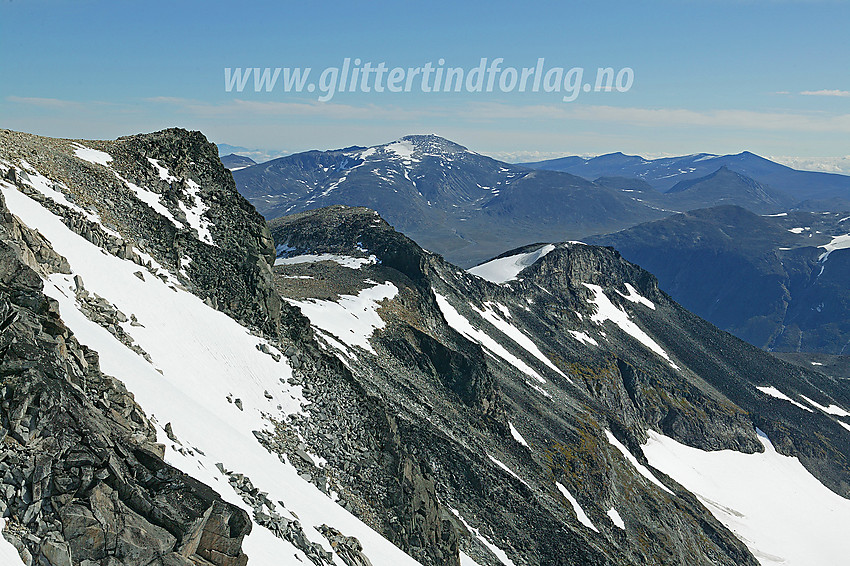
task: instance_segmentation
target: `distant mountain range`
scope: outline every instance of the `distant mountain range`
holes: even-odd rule
[[[591,159],[572,157],[520,166],[491,159],[438,136],[407,136],[375,147],[354,146],[338,150],[301,152],[235,171],[234,178],[240,191],[267,219],[337,204],[371,207],[422,245],[463,266],[474,265],[506,249],[533,242],[570,240],[623,229],[683,211],[726,204],[737,205],[759,214],[776,213],[796,208],[812,210],[850,210],[850,176],[797,171],[748,153],[731,156],[696,155],[655,161],[616,153]]]
[[[249,157],[248,157],[232,153],[227,155],[220,157],[222,164],[228,169],[232,171],[241,169],[258,163]]]
[[[224,143],[217,144],[217,147],[219,156],[223,156],[231,154],[235,154],[239,156],[249,157],[257,163],[261,163],[290,153],[282,150],[276,150],[249,148],[241,146],[236,146]]]
[[[761,183],[786,193],[798,201],[838,197],[844,199],[850,198],[850,176],[831,173],[795,170],[746,151],[735,155],[718,155],[703,153],[677,157],[654,159],[647,159],[618,152],[590,158],[573,156],[522,164],[530,168],[567,172],[590,180],[605,176],[615,176],[641,179],[661,191],[667,191],[680,182],[706,176],[723,167],[754,179]]]
[[[404,231],[425,247],[463,265],[472,265],[510,248],[536,241],[574,239],[584,235],[621,229],[669,214],[652,204],[643,202],[618,189],[594,183],[568,173],[534,170],[494,160],[438,136],[405,136],[397,141],[369,148],[356,146],[334,151],[311,151],[284,157],[234,172],[234,178],[241,193],[268,219],[331,205],[367,206],[376,210],[398,229]]]
[[[800,211],[771,216],[759,216],[737,206],[723,206],[698,210],[647,223],[613,234],[587,238],[586,242],[615,247],[627,259],[640,265],[658,277],[660,287],[691,311],[757,346],[778,351],[845,354],[850,337],[850,288],[846,285],[850,271],[850,248],[850,215],[843,213],[816,213]]]

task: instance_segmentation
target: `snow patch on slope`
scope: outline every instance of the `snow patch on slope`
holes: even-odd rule
[[[385,323],[377,312],[381,302],[395,297],[399,291],[390,281],[362,290],[356,295],[341,295],[337,302],[328,300],[310,299],[302,301],[285,299],[291,304],[300,308],[304,315],[308,317],[313,325],[332,335],[342,342],[352,347],[359,347],[376,354],[369,341],[374,331],[385,327]]]
[[[827,250],[819,256],[819,261],[823,262],[827,260],[829,255],[834,251],[844,249],[850,248],[850,234],[834,236],[833,238],[828,244],[818,246]]]
[[[4,519],[0,519],[2,526],[0,529],[0,564],[6,565],[23,564],[24,562],[21,558],[16,548],[9,542],[6,539],[2,534],[2,530],[5,530],[8,520]]]
[[[850,539],[847,535],[847,526],[850,522],[850,502],[828,489],[806,470],[796,458],[780,455],[765,434],[759,430],[759,439],[766,450],[762,453],[746,454],[729,450],[707,452],[681,444],[674,440],[650,430],[648,442],[643,446],[643,451],[652,465],[675,479],[700,499],[717,518],[740,538],[763,565],[806,566],[817,564],[845,564],[850,553]]]
[[[415,561],[342,508],[314,486],[300,478],[297,470],[263,448],[251,432],[269,428],[269,416],[280,419],[300,410],[304,402],[300,387],[284,385],[291,372],[289,365],[257,350],[264,343],[275,355],[280,353],[223,313],[209,307],[193,294],[172,288],[155,277],[142,281],[134,275],[139,265],[107,254],[66,227],[61,219],[13,187],[2,182],[2,191],[9,209],[28,226],[39,230],[70,263],[73,275],[53,275],[45,282],[45,293],[58,301],[63,319],[79,340],[99,353],[102,370],[121,379],[153,421],[170,424],[184,446],[193,448],[192,452],[167,449],[166,461],[214,488],[225,500],[252,512],[215,466],[220,462],[227,468],[247,475],[258,489],[268,493],[272,501],[284,501],[287,509],[276,509],[282,516],[298,515],[307,537],[330,551],[329,543],[312,526],[328,524],[359,540],[373,564],[416,565]],[[126,330],[152,358],[154,366],[121,343],[105,329],[87,319],[75,302],[73,274],[80,274],[88,291],[98,294],[127,314],[135,314],[143,327],[126,326]],[[256,525],[242,546],[255,566],[308,563],[307,558],[290,543],[274,537],[270,531]],[[228,394],[241,400],[244,411],[227,401]],[[173,446],[158,424],[159,442]]]
[[[602,324],[607,320],[614,322],[619,328],[633,337],[645,346],[666,360],[673,369],[680,369],[670,358],[664,349],[631,320],[627,313],[612,303],[600,286],[584,283],[584,285],[594,293],[594,298],[588,301],[597,306],[597,312],[591,317],[592,321],[598,324]]]
[[[89,148],[75,142],[76,149],[74,151],[74,155],[79,158],[88,162],[105,166],[110,162],[114,159],[107,153],[102,151]]]
[[[494,306],[500,310],[503,316],[510,318],[509,310],[504,306],[498,303],[492,304],[486,302],[483,309],[479,309],[472,304],[472,308],[488,322],[501,332],[550,368],[571,382],[570,378],[553,363],[548,357],[543,354],[530,338],[516,327],[499,316],[492,308]]]
[[[452,306],[445,297],[434,291],[437,303],[445,319],[450,326],[465,337],[479,344],[493,354],[501,358],[527,375],[534,378],[540,383],[546,383],[545,379],[524,362],[509,352],[485,332],[477,329]]]
[[[414,156],[415,150],[413,143],[407,140],[400,140],[384,146],[385,151],[396,154],[395,155],[400,158],[405,165],[409,165],[416,160]]]
[[[83,208],[69,200],[64,193],[56,189],[57,187],[70,192],[67,186],[59,182],[52,181],[40,173],[25,160],[21,159],[21,166],[25,175],[19,175],[21,181],[29,185],[44,196],[56,203],[79,213],[92,222],[100,225],[102,229],[113,236],[120,237],[120,234],[102,225],[99,215]]]
[[[188,207],[181,199],[178,203],[181,209],[184,213],[190,226],[196,230],[199,239],[203,242],[212,245],[216,245],[210,232],[211,222],[203,215],[210,209],[200,196],[200,186],[191,179],[186,179],[186,183],[188,187],[187,194],[191,203]]]
[[[774,387],[772,386],[755,386],[758,390],[765,394],[778,399],[786,401],[800,408],[809,412],[813,412],[811,409],[792,399]]]
[[[607,514],[612,521],[616,527],[622,530],[625,530],[625,524],[622,518],[613,506],[612,508],[607,511]]]
[[[479,530],[472,527],[460,514],[458,510],[451,508],[452,513],[461,521],[466,528],[471,533],[488,549],[506,566],[516,566],[513,561],[509,558],[505,552],[487,540],[484,536],[480,534]]]
[[[520,272],[540,259],[555,249],[555,245],[547,244],[533,252],[520,254],[492,260],[469,269],[468,272],[472,274],[494,283],[501,284],[515,279]]]
[[[518,480],[530,488],[529,484],[518,475],[505,464],[496,458],[489,454],[487,454],[489,459],[500,468],[516,479]]]
[[[593,524],[579,503],[571,493],[560,483],[556,481],[556,486],[561,493],[570,503],[580,523],[584,525],[595,532],[599,532],[597,528]]]
[[[359,269],[365,265],[376,264],[378,260],[375,255],[371,255],[367,258],[360,258],[335,254],[307,254],[296,256],[276,259],[274,265],[290,265],[304,263],[311,263],[323,261],[333,261],[344,267],[352,269]]]
[[[584,332],[572,330],[568,330],[568,333],[572,336],[577,340],[585,344],[589,345],[598,346],[599,344],[594,339]]]
[[[628,301],[632,302],[642,304],[655,311],[655,305],[653,302],[639,294],[635,288],[629,283],[625,283],[625,286],[629,294],[627,295],[619,291],[616,292]]]
[[[640,474],[651,482],[671,495],[675,495],[672,491],[663,484],[653,475],[649,469],[638,461],[635,457],[610,431],[606,429],[605,432],[608,440]]]
[[[184,224],[176,219],[172,214],[161,202],[161,194],[142,188],[126,179],[116,172],[113,171],[116,177],[131,190],[133,191],[138,199],[146,204],[156,212],[170,221],[177,229],[184,229]]]
[[[509,426],[512,437],[519,443],[524,447],[528,448],[529,446],[525,439],[515,427],[512,422],[508,422]]]
[[[846,417],[850,417],[850,413],[842,408],[834,404],[830,404],[829,406],[824,406],[817,403],[811,399],[803,395],[799,396],[811,405],[828,414],[838,416]]]

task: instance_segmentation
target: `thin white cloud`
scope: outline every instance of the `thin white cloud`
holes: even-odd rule
[[[796,169],[814,171],[843,174],[847,175],[850,174],[850,155],[845,156],[821,157],[770,156],[766,156],[769,159]]]
[[[463,111],[463,116],[470,120],[495,121],[507,119],[538,120],[575,120],[602,123],[616,123],[626,125],[657,128],[697,127],[760,131],[805,132],[829,132],[850,133],[850,114],[838,114],[823,112],[774,112],[743,110],[708,110],[704,111],[670,108],[653,109],[649,108],[562,104],[558,105],[517,106],[497,103],[478,103]]]
[[[34,106],[53,108],[70,108],[80,106],[79,102],[65,100],[54,98],[28,97],[8,96],[4,99],[9,102]]]
[[[804,91],[800,92],[801,95],[812,96],[820,96],[843,97],[850,97],[850,91],[841,90],[835,89],[821,89],[823,90],[809,91]]]
[[[256,101],[237,99],[223,103],[211,103],[197,100],[171,97],[154,97],[145,100],[149,102],[172,105],[183,111],[202,116],[301,116],[318,117],[345,120],[405,120],[418,119],[426,117],[445,116],[449,114],[445,109],[420,107],[412,109],[383,105],[368,104],[359,106],[339,103],[325,103],[311,100],[286,102],[272,101]]]

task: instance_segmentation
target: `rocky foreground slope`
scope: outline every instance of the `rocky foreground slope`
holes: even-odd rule
[[[103,142],[57,140],[0,130],[3,251],[0,264],[0,328],[3,444],[1,504],[5,519],[0,557],[19,555],[24,563],[59,565],[171,564],[464,565],[836,563],[850,550],[841,530],[850,518],[850,396],[840,379],[777,360],[689,314],[658,289],[654,277],[605,248],[570,244],[523,247],[467,272],[420,248],[368,209],[336,207],[281,218],[269,228],[241,196],[204,136],[179,129]]]

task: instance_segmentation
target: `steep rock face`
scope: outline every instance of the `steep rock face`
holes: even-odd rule
[[[0,504],[10,521],[2,534],[17,547],[24,562],[57,566],[75,564],[169,565],[214,564],[218,566],[244,566],[248,559],[241,551],[241,540],[252,528],[245,512],[224,502],[213,490],[165,464],[151,423],[120,382],[100,372],[97,353],[79,344],[60,318],[56,302],[43,295],[39,271],[67,270],[67,265],[38,234],[25,229],[8,211],[0,194],[0,320],[0,351],[2,355],[0,414],[3,443],[0,469],[4,474]]]
[[[283,376],[259,390],[261,422],[277,423],[283,436],[293,431],[285,426],[286,418],[299,418],[297,400],[320,401],[310,393],[311,384],[326,383],[346,401],[356,402],[352,425],[365,435],[350,449],[355,457],[362,440],[382,453],[380,473],[385,480],[388,511],[380,517],[390,538],[427,564],[457,564],[457,534],[436,501],[428,464],[412,449],[379,396],[368,395],[354,387],[349,370],[317,347],[307,320],[296,308],[280,301],[271,281],[270,263],[275,253],[265,222],[235,190],[229,173],[224,169],[201,134],[179,130],[168,130],[109,142],[57,140],[4,131],[0,151],[3,191],[11,191],[33,227],[57,219],[104,254],[140,266],[135,272],[144,294],[152,276],[177,295],[189,291],[244,324],[232,338],[244,333],[259,337],[249,353],[231,352],[256,365],[257,357],[270,361]],[[180,427],[160,423],[155,426],[169,440],[168,456],[206,469],[215,468],[253,513],[255,528],[269,531],[292,559],[330,565],[335,551],[342,560],[368,560],[368,556],[394,556],[402,554],[358,522],[338,529],[340,509],[330,501],[314,502],[324,509],[322,520],[302,525],[294,512],[255,487],[247,476],[206,457],[197,444],[209,438],[186,439]],[[82,317],[108,331],[115,339],[162,374],[163,350],[151,356],[132,339],[137,330],[160,320],[181,324],[148,304],[148,320],[137,320],[131,306],[124,314],[115,304],[114,289],[101,281],[101,295],[91,290],[79,276],[51,280],[51,291],[61,293],[71,301],[62,310]],[[198,547],[215,549],[226,563],[238,564],[245,559],[238,551],[240,537],[251,531],[250,520],[245,526],[214,513],[207,529],[186,513],[171,521],[175,530],[198,527]],[[58,272],[68,273],[69,261],[51,250],[48,240],[11,216],[14,232],[6,241],[39,272],[34,282]],[[268,458],[267,450],[280,459],[283,475],[290,457],[305,453],[300,444],[272,443],[260,427],[243,431]],[[235,389],[248,377],[248,392],[256,394],[256,367],[232,367]],[[237,394],[220,395],[225,410],[255,411]],[[87,269],[77,243],[62,248],[74,254],[73,274]],[[318,497],[327,500],[327,487],[318,483],[322,472],[312,467]],[[297,500],[303,500],[310,474],[297,481]],[[284,383],[291,370],[305,388]],[[192,378],[198,370],[184,365],[190,376],[171,374],[170,379]],[[269,390],[276,386],[293,396],[277,391],[277,412]],[[70,237],[53,225],[52,236],[66,241]],[[259,564],[273,555],[265,541]],[[196,330],[185,337],[190,342],[205,340]],[[184,346],[178,329],[172,351]],[[367,537],[362,546],[351,530]],[[243,470],[241,461],[236,469],[253,475],[257,468]],[[221,363],[233,366],[226,352]],[[245,448],[233,445],[234,453],[243,453]],[[107,352],[114,363],[116,352]],[[103,496],[113,501],[111,491]]]

